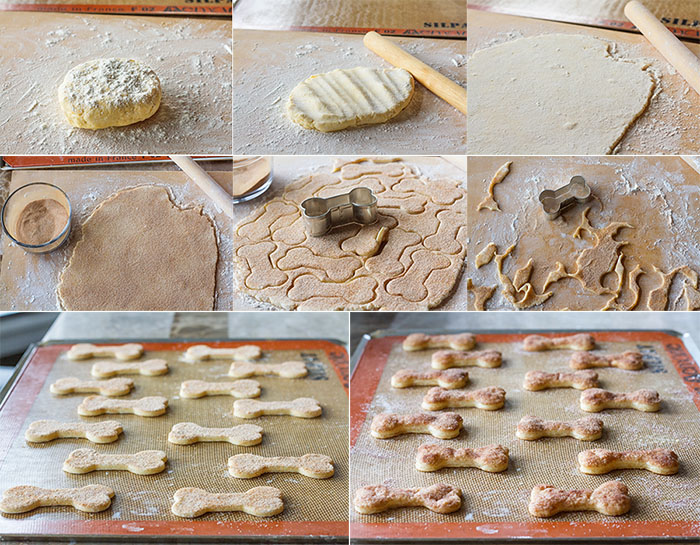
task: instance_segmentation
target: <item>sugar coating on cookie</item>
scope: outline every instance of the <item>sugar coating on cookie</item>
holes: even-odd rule
[[[132,59],[107,58],[92,60],[72,68],[66,75],[58,90],[59,103],[69,123],[78,128],[97,129],[130,125],[149,118],[158,110],[161,100],[161,85],[158,77],[152,69],[140,61]]]
[[[450,513],[458,510],[462,505],[460,488],[442,482],[428,487],[412,488],[397,488],[380,485],[371,485],[362,487],[356,491],[353,502],[356,512],[363,514],[369,514],[378,513],[389,509],[401,507],[423,507],[438,513]]]

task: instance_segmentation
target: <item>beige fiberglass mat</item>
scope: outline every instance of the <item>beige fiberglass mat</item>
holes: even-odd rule
[[[639,348],[645,355],[646,369],[638,372],[599,368],[601,387],[615,391],[628,391],[644,388],[657,389],[663,401],[661,412],[645,413],[629,410],[608,410],[596,414],[604,421],[605,429],[602,439],[590,443],[568,438],[523,441],[515,437],[516,425],[523,416],[530,415],[556,420],[573,420],[590,414],[579,409],[580,390],[556,389],[535,392],[525,391],[521,384],[526,371],[538,369],[552,371],[568,369],[569,351],[530,353],[522,351],[519,343],[479,343],[478,349],[494,349],[503,352],[503,366],[495,369],[468,368],[471,381],[468,389],[496,386],[506,389],[506,406],[500,410],[450,409],[464,417],[465,428],[457,439],[443,441],[428,435],[409,434],[390,439],[375,439],[369,434],[372,417],[381,412],[410,413],[422,410],[420,406],[427,387],[393,389],[390,385],[392,375],[401,368],[428,369],[432,351],[404,352],[399,341],[391,351],[356,443],[351,450],[351,493],[361,486],[380,483],[398,487],[429,486],[436,483],[452,484],[463,491],[463,507],[456,513],[443,515],[421,508],[401,508],[374,515],[351,514],[351,521],[363,523],[386,522],[504,522],[545,520],[532,517],[527,509],[530,492],[536,484],[550,484],[563,489],[592,489],[611,479],[621,479],[628,485],[633,501],[630,513],[618,518],[587,512],[561,514],[549,520],[569,521],[664,520],[698,520],[700,516],[700,464],[695,447],[700,439],[700,421],[698,411],[660,342],[598,342],[599,351],[610,353]],[[584,475],[577,470],[577,452],[592,448],[605,448],[613,450],[648,449],[657,447],[671,448],[680,456],[681,468],[677,475],[662,476],[639,470],[615,471],[605,475]],[[444,469],[428,473],[415,470],[415,452],[422,443],[435,443],[453,447],[477,447],[498,443],[510,449],[510,463],[506,472],[494,474],[471,468]]]
[[[273,377],[256,377],[262,388],[261,400],[289,400],[299,397],[315,397],[323,408],[323,416],[313,419],[268,416],[255,419],[241,419],[232,416],[234,398],[230,396],[213,396],[196,399],[180,399],[179,394],[180,383],[192,379],[215,381],[235,380],[227,375],[230,360],[194,363],[184,362],[179,351],[147,351],[141,359],[162,358],[168,361],[170,372],[160,377],[133,376],[136,386],[130,395],[115,399],[131,399],[162,394],[170,400],[166,415],[148,418],[131,415],[106,415],[94,417],[78,417],[76,409],[85,395],[55,396],[49,392],[50,384],[62,377],[90,378],[90,369],[95,360],[69,361],[62,354],[54,365],[6,457],[0,472],[3,476],[3,488],[24,484],[52,488],[102,484],[112,487],[116,494],[111,508],[103,512],[89,515],[64,507],[44,508],[11,517],[45,520],[61,520],[108,519],[130,521],[147,520],[188,520],[175,517],[170,510],[174,492],[181,487],[198,487],[217,493],[242,492],[257,486],[273,486],[282,490],[285,508],[283,513],[266,520],[241,513],[210,513],[192,520],[276,522],[281,520],[298,521],[342,521],[347,519],[347,396],[335,371],[322,350],[267,350],[259,362],[276,363],[292,360],[305,360],[310,371],[306,379],[290,380]],[[324,480],[311,479],[295,473],[271,473],[250,479],[236,479],[227,473],[227,459],[238,453],[250,453],[266,456],[300,456],[309,452],[329,455],[335,463],[335,476]],[[93,448],[103,453],[124,453],[150,449],[164,450],[168,457],[166,470],[158,474],[142,476],[123,471],[101,471],[80,475],[72,475],[61,471],[62,464],[70,452],[78,448]],[[49,418],[61,421],[88,421],[117,420],[123,425],[124,433],[117,442],[97,445],[81,439],[63,439],[45,443],[27,443],[22,435],[32,421]],[[169,443],[166,438],[172,426],[179,422],[193,422],[206,427],[227,427],[246,423],[259,425],[264,429],[262,444],[250,447],[236,446],[226,442],[208,442],[182,446]]]

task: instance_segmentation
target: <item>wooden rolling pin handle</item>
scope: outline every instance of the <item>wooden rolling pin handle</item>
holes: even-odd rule
[[[193,180],[196,185],[202,189],[210,199],[214,201],[223,212],[228,216],[233,218],[233,202],[232,197],[189,156],[175,155],[169,156],[175,164]]]
[[[363,42],[366,47],[396,67],[405,69],[409,72],[423,85],[429,90],[453,106],[466,115],[467,111],[467,94],[466,90],[453,81],[416,58],[384,37],[375,32],[371,31],[364,36]]]
[[[625,5],[624,12],[627,17],[642,33],[649,41],[683,77],[696,92],[700,95],[700,59],[695,55],[642,4],[637,0],[632,0]]]

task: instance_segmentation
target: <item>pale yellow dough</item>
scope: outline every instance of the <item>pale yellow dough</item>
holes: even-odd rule
[[[75,67],[68,72],[58,89],[59,103],[69,123],[75,127],[93,129],[130,125],[144,120],[155,114],[159,107],[161,99],[161,87],[159,79],[153,70],[138,60],[110,58],[92,60]]]
[[[300,83],[292,90],[287,105],[287,115],[294,122],[305,128],[326,132],[335,131],[359,125],[382,123],[394,117],[408,105],[414,92],[414,81],[410,73],[405,70],[397,68],[388,70],[375,69],[364,67],[358,67],[350,69],[338,69],[330,72],[312,76]]]

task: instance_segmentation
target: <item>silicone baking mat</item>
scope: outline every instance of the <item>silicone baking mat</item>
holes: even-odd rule
[[[469,368],[470,389],[501,385],[507,392],[506,406],[502,410],[451,409],[464,417],[465,429],[455,440],[442,441],[427,435],[408,434],[384,441],[370,436],[371,419],[380,412],[408,413],[421,411],[421,400],[428,388],[391,389],[391,376],[401,368],[428,369],[432,351],[404,352],[401,346],[403,335],[370,339],[361,355],[351,381],[351,493],[361,486],[380,483],[402,487],[428,486],[442,481],[463,489],[463,507],[455,513],[443,515],[419,508],[396,509],[373,515],[360,515],[351,510],[351,537],[358,539],[386,538],[465,539],[620,537],[700,536],[700,463],[696,446],[700,438],[700,371],[680,339],[664,332],[593,332],[600,354],[635,349],[643,352],[647,368],[638,372],[607,368],[598,370],[602,388],[623,392],[649,387],[658,390],[664,403],[659,413],[644,413],[631,410],[608,410],[597,414],[606,424],[603,438],[594,442],[581,442],[572,438],[546,439],[530,442],[515,438],[516,423],[526,414],[554,420],[572,420],[588,415],[579,408],[580,390],[554,389],[530,393],[522,388],[524,372],[537,369],[552,371],[567,370],[570,351],[529,353],[520,349],[524,334],[477,334],[478,349],[496,349],[503,353],[503,366],[495,369]],[[538,484],[550,484],[563,489],[592,489],[611,479],[622,479],[628,486],[633,500],[632,511],[618,518],[590,512],[563,513],[548,520],[530,517],[527,506],[531,489]],[[660,476],[646,471],[628,470],[593,476],[580,473],[576,466],[576,453],[593,447],[617,450],[670,447],[680,456],[681,470],[674,476]],[[510,450],[510,464],[506,472],[494,474],[471,468],[450,468],[427,473],[414,469],[415,451],[421,443],[439,443],[455,447],[477,447],[498,442]]]
[[[280,416],[246,420],[232,417],[233,396],[220,396],[189,399],[179,398],[180,382],[191,379],[220,381],[235,380],[227,375],[230,359],[188,364],[181,355],[193,342],[145,342],[143,359],[165,358],[171,371],[162,377],[133,376],[136,387],[126,399],[154,395],[169,397],[169,408],[164,416],[147,418],[131,415],[78,416],[76,409],[85,395],[53,396],[48,386],[62,376],[89,378],[93,360],[71,361],[66,358],[67,342],[33,348],[0,408],[0,468],[3,489],[26,483],[47,488],[74,487],[95,483],[110,486],[117,492],[110,509],[90,515],[67,507],[41,508],[24,514],[0,516],[0,535],[11,536],[73,535],[94,541],[96,535],[117,536],[228,536],[232,540],[264,536],[312,536],[329,539],[347,536],[347,494],[348,472],[347,431],[347,356],[344,349],[328,340],[283,341],[205,342],[211,346],[226,348],[255,343],[264,350],[260,362],[274,363],[292,360],[304,360],[310,373],[305,379],[287,380],[276,377],[256,377],[262,388],[261,400],[289,400],[299,397],[315,397],[323,408],[323,416],[311,420]],[[213,492],[238,492],[265,485],[281,489],[285,506],[283,513],[265,520],[242,513],[211,513],[195,519],[180,519],[170,512],[174,491],[191,485]],[[335,474],[331,479],[317,480],[292,473],[267,474],[253,479],[236,479],[227,474],[227,458],[242,451],[267,456],[299,456],[311,452],[329,455],[335,463]],[[148,449],[164,450],[169,458],[165,472],[144,477],[123,471],[100,471],[77,476],[61,471],[62,463],[73,449],[89,447],[105,453],[132,452]],[[23,433],[32,421],[49,418],[64,421],[118,420],[125,430],[118,442],[96,445],[80,439],[63,439],[45,443],[26,443]],[[208,427],[225,427],[251,422],[264,428],[262,444],[250,447],[214,442],[182,446],[169,443],[166,436],[174,424],[189,421]]]

